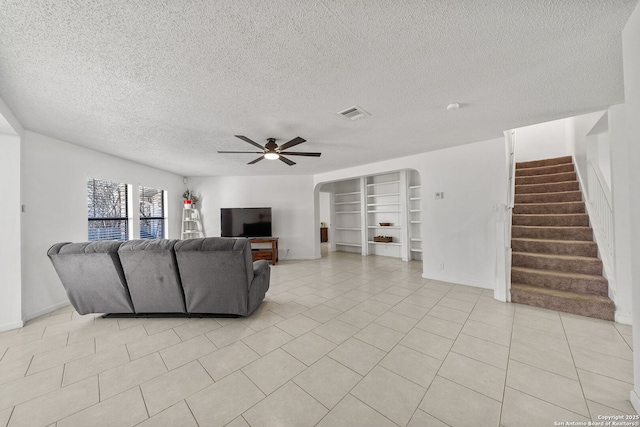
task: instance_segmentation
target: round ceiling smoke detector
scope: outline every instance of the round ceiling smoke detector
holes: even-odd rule
[[[449,111],[451,111],[456,110],[460,108],[460,104],[458,103],[451,103],[445,108]]]

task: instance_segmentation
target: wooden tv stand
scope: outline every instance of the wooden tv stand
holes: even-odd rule
[[[258,238],[251,238],[250,241],[252,245],[255,243],[271,243],[271,249],[265,248],[252,248],[252,257],[253,261],[260,260],[270,260],[272,265],[276,265],[278,258],[278,237],[262,237]]]

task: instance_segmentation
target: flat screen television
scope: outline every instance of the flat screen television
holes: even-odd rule
[[[221,237],[272,237],[272,216],[270,207],[261,207],[259,208],[221,208]]]

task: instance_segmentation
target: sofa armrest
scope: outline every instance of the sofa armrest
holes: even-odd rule
[[[271,268],[268,261],[264,260],[259,260],[254,262],[253,263],[253,273],[254,275],[249,287],[248,310],[248,314],[251,314],[260,304],[269,288],[270,280],[270,270]]]
[[[263,274],[270,269],[269,262],[265,260],[259,260],[253,262],[253,269],[254,275],[253,273],[254,278]]]

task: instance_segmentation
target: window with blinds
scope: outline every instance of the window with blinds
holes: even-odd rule
[[[128,240],[128,184],[96,179],[88,177],[87,184],[88,231],[88,241],[105,240]]]
[[[156,189],[144,187],[139,187],[140,211],[140,239],[160,239],[165,238],[165,221],[164,196],[164,191]]]

